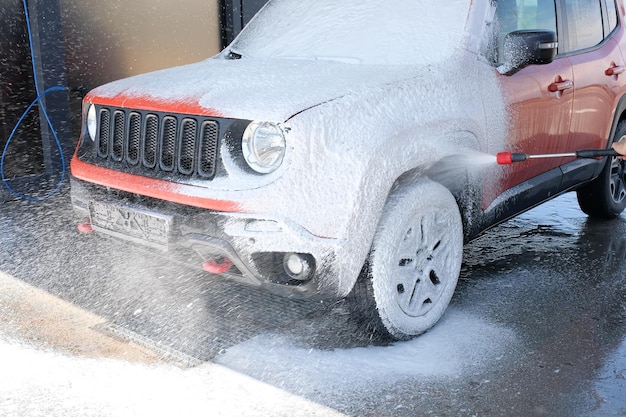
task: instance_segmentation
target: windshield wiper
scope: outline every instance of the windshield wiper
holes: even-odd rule
[[[235,50],[230,50],[226,55],[226,59],[233,60],[237,60],[242,58],[243,56],[243,55],[239,53],[234,51]]]

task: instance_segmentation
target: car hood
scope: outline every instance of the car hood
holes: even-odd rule
[[[363,65],[325,60],[284,59],[276,60],[243,58],[234,61],[217,57],[193,64],[144,74],[109,83],[91,91],[85,99],[91,102],[120,107],[234,118],[264,120],[281,122],[302,111],[328,101],[347,95],[352,95],[374,87],[417,76],[416,67]]]

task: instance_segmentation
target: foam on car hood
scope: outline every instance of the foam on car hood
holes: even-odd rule
[[[144,74],[116,81],[92,90],[86,100],[130,108],[136,107],[149,110],[201,114],[223,117],[262,120],[281,122],[306,109],[339,97],[384,84],[418,76],[421,71],[409,66],[387,66],[350,64],[333,60],[276,59],[270,60],[246,58],[231,60],[219,56],[197,63]]]

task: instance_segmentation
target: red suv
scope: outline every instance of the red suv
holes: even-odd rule
[[[582,209],[591,216],[610,218],[618,216],[626,205],[624,162],[618,158],[590,159],[559,158],[535,159],[506,166],[496,165],[494,154],[501,151],[545,154],[570,152],[587,148],[605,148],[626,136],[624,8],[620,0],[473,0],[429,1],[317,0],[271,0],[227,49],[214,57],[198,63],[132,77],[94,89],[85,99],[82,135],[71,164],[73,203],[82,220],[81,231],[94,230],[155,248],[213,273],[283,294],[335,298],[348,297],[358,313],[391,338],[406,339],[428,330],[442,316],[453,294],[459,274],[463,244],[494,225],[562,193],[576,189]]]

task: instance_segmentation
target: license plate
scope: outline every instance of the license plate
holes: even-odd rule
[[[103,233],[164,250],[167,249],[170,230],[171,216],[168,216],[132,208],[92,201],[89,205],[90,216],[93,229]]]

